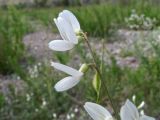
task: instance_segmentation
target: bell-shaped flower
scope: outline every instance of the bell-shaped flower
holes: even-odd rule
[[[83,74],[82,72],[77,70],[65,65],[58,63],[52,62],[51,65],[52,66],[56,69],[64,72],[70,75],[70,76],[64,78],[58,82],[56,84],[54,88],[56,89],[56,91],[60,92],[65,91],[73,87],[78,84],[80,80],[83,75]]]
[[[94,120],[114,120],[112,116],[107,109],[106,109],[100,105],[99,105],[95,103],[90,102],[86,102],[84,106],[85,109],[92,118]]]
[[[53,40],[50,42],[49,43],[49,48],[56,51],[66,51],[71,49],[78,43],[78,39],[76,35],[76,32],[80,30],[80,26],[78,21],[74,15],[69,11],[67,10],[65,10],[59,14],[58,18],[55,18],[54,21],[59,31],[62,38],[62,40]]]
[[[136,107],[130,100],[127,100],[123,106],[121,108],[120,112],[121,120],[156,120],[154,118],[144,115],[140,115],[137,108]]]

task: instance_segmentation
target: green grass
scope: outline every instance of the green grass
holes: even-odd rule
[[[19,62],[24,58],[25,50],[24,46],[22,42],[22,39],[25,34],[26,33],[27,33],[28,28],[27,23],[18,11],[13,7],[8,7],[7,10],[8,11],[2,12],[2,17],[0,21],[0,67],[0,72],[4,74],[12,73],[16,71],[16,72],[21,73]]]
[[[134,9],[136,10],[138,14],[144,14],[149,17],[153,18],[155,17],[158,21],[157,25],[160,25],[160,17],[159,13],[160,9],[158,5],[146,4],[140,3],[142,4],[130,4],[127,6],[119,4],[113,4],[107,3],[109,4],[89,6],[79,7],[71,7],[67,8],[63,7],[57,8],[52,8],[28,9],[21,10],[21,11],[24,15],[29,17],[30,20],[36,20],[40,21],[45,25],[49,26],[53,25],[54,32],[56,28],[53,22],[53,18],[57,17],[58,13],[64,9],[68,9],[72,11],[77,17],[81,25],[81,27],[86,33],[87,31],[89,35],[94,36],[106,37],[110,32],[108,31],[111,29],[123,28],[127,26],[126,25],[124,22],[125,17],[128,17],[130,14],[132,9]]]

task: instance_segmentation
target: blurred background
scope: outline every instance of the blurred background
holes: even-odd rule
[[[54,84],[66,75],[54,69],[50,66],[50,62],[54,61],[63,63],[78,69],[82,63],[91,61],[91,57],[84,42],[82,41],[72,50],[64,53],[52,51],[48,47],[48,43],[52,40],[61,38],[57,29],[53,21],[63,9],[67,9],[73,12],[79,21],[82,29],[88,36],[97,58],[100,64],[103,63],[103,71],[106,84],[107,85],[117,107],[118,111],[127,98],[134,102],[137,107],[143,100],[146,104],[138,110],[139,111],[160,120],[160,75],[159,77],[160,69],[160,0],[0,0],[0,85],[0,120],[85,120],[90,120],[90,118],[84,110],[83,105],[86,101],[90,101],[95,102],[97,95],[96,91],[93,85],[93,79],[94,71],[89,70],[78,85],[69,91],[61,93],[57,93],[54,89]],[[113,111],[104,90],[102,88],[100,95],[100,99],[99,103],[109,109],[112,114]]]

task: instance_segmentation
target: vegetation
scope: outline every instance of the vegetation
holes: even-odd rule
[[[23,37],[27,31],[26,21],[24,21],[24,19],[21,15],[15,8],[11,7],[10,7],[8,8],[7,9],[7,16],[2,17],[2,18],[0,21],[0,67],[0,72],[3,73],[7,74],[10,73],[15,72],[15,71],[20,73],[21,72],[19,62],[24,58],[25,50],[22,40]]]
[[[67,116],[73,113],[75,116],[70,118],[72,120],[77,120],[77,116],[80,116],[82,120],[85,119],[86,115],[82,110],[82,105],[85,101],[84,100],[96,101],[96,92],[92,84],[93,75],[93,71],[88,71],[88,74],[84,76],[79,85],[68,92],[58,94],[53,88],[54,84],[63,76],[65,75],[58,72],[51,67],[49,62],[38,63],[30,58],[28,58],[22,39],[27,33],[37,31],[33,26],[33,21],[43,25],[46,29],[50,29],[56,32],[57,30],[53,22],[53,18],[57,16],[59,12],[64,9],[70,9],[77,17],[83,30],[88,33],[89,36],[97,36],[106,39],[111,32],[115,32],[119,28],[128,28],[124,19],[130,16],[132,9],[135,9],[138,14],[143,14],[148,17],[157,19],[154,29],[157,29],[160,24],[160,7],[158,6],[147,3],[136,4],[131,4],[127,6],[120,4],[113,4],[109,3],[104,5],[98,5],[63,8],[65,7],[51,8],[34,8],[30,9],[26,8],[21,9],[19,8],[10,7],[0,12],[1,16],[0,23],[0,74],[14,74],[18,77],[23,78],[24,81],[27,87],[19,94],[13,86],[9,86],[10,94],[7,96],[8,100],[6,100],[6,96],[0,93],[0,118],[4,120],[8,119],[13,120],[34,120],[67,119]],[[105,53],[101,57],[96,50],[94,51],[97,57],[97,61],[100,63],[103,61],[103,76],[115,103],[120,107],[120,103],[128,98],[132,98],[134,94],[137,96],[137,106],[143,99],[146,103],[144,110],[148,115],[156,117],[160,114],[160,101],[159,103],[160,95],[160,81],[159,77],[160,69],[160,48],[159,44],[154,44],[150,43],[154,56],[145,56],[142,50],[141,46],[137,46],[137,50],[132,52],[132,55],[136,57],[140,62],[138,67],[134,69],[127,67],[122,68],[117,65],[114,57],[105,49],[101,50]],[[58,52],[54,53],[54,59],[66,64],[72,64],[77,68],[80,67],[76,64],[73,64],[73,59],[70,60],[71,57],[78,55],[82,61],[91,61],[90,57],[87,57],[83,40],[75,49],[75,51],[67,52],[67,55]],[[108,105],[108,100],[107,96],[103,94],[106,91],[102,89],[99,103],[106,105]],[[102,58],[106,55],[110,57],[106,58],[111,61],[109,65],[106,60],[102,60]],[[79,110],[75,113],[75,108]],[[102,43],[104,41],[98,41]]]
[[[122,28],[123,28],[127,27],[124,21],[125,18],[129,17],[132,12],[133,8],[139,14],[143,14],[147,17],[154,18],[157,20],[156,26],[160,25],[159,18],[160,20],[160,15],[158,14],[160,9],[159,6],[150,4],[149,3],[143,4],[131,4],[126,6],[121,4],[113,4],[109,3],[104,5],[99,5],[80,7],[70,7],[69,10],[74,11],[72,12],[76,15],[80,22],[83,29],[85,29],[88,34],[92,36],[98,36],[105,37],[109,34],[111,29],[117,29],[117,27]],[[30,19],[35,20],[39,20],[45,25],[49,26],[54,22],[52,21],[55,16],[57,16],[58,12],[66,8],[62,7],[59,7],[61,8],[47,8],[35,9],[31,10],[25,9],[21,12],[30,18]],[[54,29],[57,27],[53,26],[53,30]]]

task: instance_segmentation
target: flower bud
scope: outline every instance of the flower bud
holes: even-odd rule
[[[84,40],[84,37],[83,36],[79,36],[78,34],[77,38],[79,42],[80,41]]]
[[[84,34],[82,30],[80,29],[81,30],[76,30],[75,32],[77,37],[78,36],[83,36],[83,34]]]
[[[84,34],[82,30],[78,30],[77,32],[76,30],[76,34],[78,41],[80,41],[84,40]]]
[[[82,64],[79,70],[79,71],[84,73],[88,71],[89,67],[89,64],[88,66],[85,62],[84,64]]]

